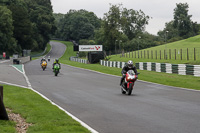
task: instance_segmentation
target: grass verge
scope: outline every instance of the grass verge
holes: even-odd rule
[[[135,62],[150,62],[159,63],[163,63],[178,64],[184,64],[199,65],[200,63],[200,59],[195,61],[193,60],[178,60],[170,59],[172,60],[158,59],[147,59],[139,58],[135,58],[135,54],[132,59],[132,53],[130,53],[130,57],[129,59],[129,55],[126,57],[119,57],[122,55],[112,55],[107,58],[111,61],[115,61],[128,62],[126,61],[131,60]]]
[[[185,88],[192,89],[200,90],[200,85],[199,87],[200,81],[200,77],[196,77],[188,75],[184,75],[170,74],[158,72],[142,70],[137,70],[140,72],[139,79],[142,80],[160,84],[172,86]],[[77,53],[73,51],[73,45],[71,42],[59,41],[67,46],[67,49],[64,55],[60,58],[60,62],[64,64],[66,64],[77,67],[82,68],[88,69],[104,73],[109,74],[120,76],[121,76],[121,68],[115,68],[103,66],[99,64],[84,64],[76,62],[70,61],[69,58],[71,56],[75,56],[76,54]]]
[[[46,53],[50,52],[51,48],[51,46],[48,42],[46,52],[41,56],[48,54]],[[44,51],[42,51],[40,52],[34,52],[34,54],[32,53],[34,55],[36,55],[42,52]],[[32,60],[36,60],[37,59],[41,57],[33,57]]]
[[[53,105],[48,101],[43,98],[42,97],[31,90],[23,88],[6,85],[3,85],[4,89],[4,105],[12,110],[13,113],[18,113],[24,118],[25,118],[27,123],[32,123],[33,125],[29,127],[27,133],[33,133],[37,132],[46,133],[62,133],[60,132],[67,133],[90,133],[87,129],[83,127],[77,122],[67,115],[64,111],[60,110],[57,106]],[[16,133],[15,126],[15,122],[11,121],[6,121],[0,120],[0,132],[7,133]]]
[[[200,63],[200,35],[196,35],[198,36],[191,37],[187,39],[182,40],[171,43],[169,43],[165,44],[140,50],[138,54],[138,50],[129,52],[124,54],[127,57],[121,57],[120,59],[120,55],[114,55],[110,56],[110,60],[113,61],[123,61],[134,60],[134,62],[155,62],[162,63],[181,64],[186,64],[199,65]],[[167,59],[164,59],[164,56],[167,55]],[[138,59],[138,55],[139,53],[139,57]],[[164,52],[167,51],[167,53]],[[195,51],[194,49],[195,47]]]

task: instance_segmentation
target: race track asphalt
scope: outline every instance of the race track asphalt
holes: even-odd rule
[[[61,56],[64,52],[66,47],[62,44],[57,42],[51,42],[52,50],[49,54],[52,58],[45,71],[42,70],[40,66],[40,60],[35,60],[25,64],[25,71],[33,88],[81,120],[100,133],[200,133],[200,91],[192,91],[179,88],[144,82],[142,81],[137,81],[134,88],[132,96],[122,95],[119,86],[120,77],[116,76],[107,75],[62,64],[61,74],[60,72],[56,78],[51,69],[53,61],[51,60]]]

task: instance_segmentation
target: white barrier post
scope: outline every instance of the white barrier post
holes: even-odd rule
[[[172,64],[166,63],[165,62],[166,66],[166,73],[172,73]]]
[[[147,70],[150,71],[151,71],[151,62],[147,62]]]
[[[178,74],[182,75],[186,75],[186,65],[184,64],[178,64]]]
[[[160,63],[156,63],[156,72],[161,72],[161,64]]]
[[[143,62],[139,62],[139,69],[142,70],[143,70]]]

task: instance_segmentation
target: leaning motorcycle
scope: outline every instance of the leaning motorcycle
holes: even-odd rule
[[[57,76],[59,72],[60,68],[60,65],[59,64],[55,64],[53,68],[55,69],[53,69],[54,71],[55,76]]]
[[[41,66],[44,72],[44,70],[45,70],[47,66],[47,62],[46,61],[42,61]]]
[[[126,74],[125,79],[122,84],[121,86],[121,90],[122,94],[126,94],[131,95],[134,85],[134,84],[138,77],[139,76],[135,74],[133,70],[129,70]]]

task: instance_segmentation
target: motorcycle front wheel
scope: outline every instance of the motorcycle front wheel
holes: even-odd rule
[[[128,95],[131,95],[133,87],[133,83],[130,83],[129,86],[128,91]]]
[[[59,75],[58,74],[58,70],[55,70],[55,76]]]

